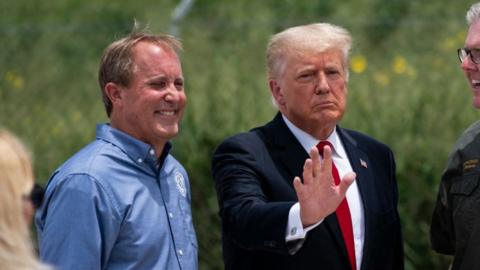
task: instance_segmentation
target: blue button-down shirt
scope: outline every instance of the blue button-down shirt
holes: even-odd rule
[[[55,171],[48,183],[42,207],[36,214],[36,223],[39,235],[40,258],[60,269],[189,269],[198,269],[197,253],[198,247],[192,220],[190,204],[190,187],[186,171],[177,160],[168,154],[171,144],[167,144],[159,162],[152,147],[106,124],[97,126],[97,138],[67,161]]]

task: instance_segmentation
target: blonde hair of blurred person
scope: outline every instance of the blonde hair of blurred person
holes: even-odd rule
[[[7,131],[0,128],[0,270],[41,269],[49,269],[36,259],[31,242],[28,226],[24,211],[25,204],[24,200],[28,198],[34,183],[31,162],[29,154],[21,142],[13,135]]]

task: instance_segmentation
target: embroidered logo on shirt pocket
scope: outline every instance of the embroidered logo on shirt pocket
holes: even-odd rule
[[[181,195],[185,198],[187,194],[187,192],[185,184],[185,180],[183,176],[180,172],[176,171],[174,177],[177,189]]]

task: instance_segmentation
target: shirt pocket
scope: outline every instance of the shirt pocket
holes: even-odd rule
[[[454,180],[454,181],[451,186],[450,190],[450,194],[456,196],[471,196],[473,192],[477,189],[479,177],[480,175],[474,175],[464,176],[462,177]]]
[[[477,223],[478,215],[480,214],[479,210],[480,204],[480,189],[478,188],[480,176],[478,173],[473,175],[464,175],[458,178],[454,179],[450,188],[449,193],[451,201],[451,206],[453,218],[455,225],[455,233],[458,245],[463,245],[463,242],[468,240],[472,231],[478,222]]]

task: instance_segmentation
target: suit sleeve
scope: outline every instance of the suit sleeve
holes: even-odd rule
[[[221,144],[214,154],[212,162],[212,171],[219,202],[223,231],[234,243],[245,249],[252,250],[264,250],[288,254],[293,243],[286,244],[285,237],[289,210],[295,202],[273,202],[269,200],[268,187],[265,183],[267,177],[261,169],[269,155],[262,143],[256,144],[250,140],[242,140],[234,137]]]

